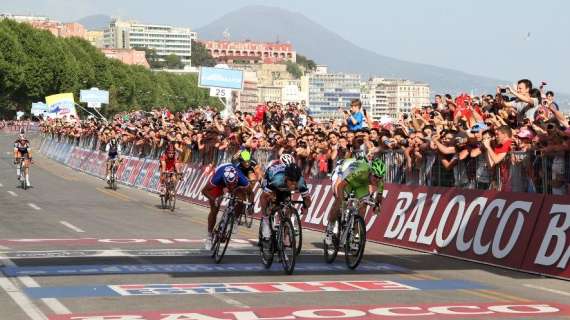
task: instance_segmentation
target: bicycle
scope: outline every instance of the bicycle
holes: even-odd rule
[[[262,231],[263,227],[263,219],[260,223],[259,232],[259,237],[260,253],[263,265],[267,269],[271,267],[276,252],[279,254],[283,268],[286,274],[292,274],[295,266],[297,253],[296,244],[296,237],[293,225],[286,210],[292,207],[293,202],[289,200],[288,206],[283,206],[287,199],[280,203],[273,209],[269,215],[269,226],[271,233],[269,239],[264,239]]]
[[[233,229],[236,218],[235,212],[237,203],[243,203],[246,207],[252,204],[237,198],[235,194],[231,193],[230,195],[220,199],[219,205],[225,199],[229,200],[224,210],[221,218],[214,229],[212,243],[212,256],[216,263],[220,263],[226,251],[228,245],[231,239]]]
[[[361,199],[355,198],[354,192],[351,192],[346,201],[346,208],[344,209],[340,218],[334,225],[332,239],[332,244],[328,245],[323,239],[324,249],[324,255],[326,263],[333,263],[341,246],[343,247],[345,254],[345,260],[348,268],[355,269],[359,264],[363,257],[366,240],[366,228],[364,219],[359,213],[359,208],[362,203],[375,207],[379,207],[377,203],[368,199]]]
[[[109,186],[111,189],[116,191],[117,189],[116,173],[117,167],[117,161],[122,163],[122,159],[118,160],[113,160],[111,163],[110,174],[110,178],[107,182]]]
[[[172,213],[175,209],[176,201],[176,185],[173,178],[174,175],[178,176],[178,173],[171,172],[167,172],[163,173],[165,176],[165,193],[160,195],[161,201],[161,209],[170,209]]]
[[[27,159],[23,157],[18,157],[17,160],[17,162],[19,166],[19,179],[21,186],[21,187],[23,190],[27,190],[29,186],[27,183],[27,180],[25,174],[25,170],[24,161]]]
[[[300,204],[304,205],[304,201],[295,201],[290,199],[290,197],[286,197],[281,203],[281,209],[287,212],[293,226],[296,242],[296,250],[295,255],[297,256],[301,253],[303,237],[302,235],[301,216],[298,209],[293,205]]]

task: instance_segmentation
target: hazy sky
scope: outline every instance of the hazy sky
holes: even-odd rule
[[[278,1],[232,0],[201,1],[186,0],[1,0],[0,12],[44,15],[65,21],[76,20],[84,16],[100,13],[125,18],[131,18],[146,22],[170,24],[198,28],[229,12],[242,6],[260,4],[275,6],[301,13],[358,45],[381,54],[405,60],[435,65],[511,81],[526,77],[537,83],[542,80],[548,81],[555,90],[570,93],[570,1],[558,0],[529,1],[525,0],[476,1],[468,0],[397,1],[283,0]]]

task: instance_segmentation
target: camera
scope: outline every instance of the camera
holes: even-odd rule
[[[507,89],[505,88],[500,88],[500,93],[502,94],[507,93]]]

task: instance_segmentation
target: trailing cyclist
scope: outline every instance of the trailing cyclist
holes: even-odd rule
[[[166,176],[167,173],[173,173],[175,174],[170,178],[174,179],[174,184],[176,187],[177,181],[177,176],[178,172],[177,163],[177,159],[176,142],[172,141],[168,141],[164,152],[160,158],[160,194],[163,195],[165,194]]]
[[[302,197],[304,204],[304,211],[311,206],[311,199],[309,194],[309,190],[299,168],[294,164],[284,165],[286,164],[277,164],[267,168],[262,186],[263,190],[260,199],[260,204],[263,213],[262,222],[262,234],[265,239],[269,239],[271,235],[269,220],[269,215],[272,209],[272,204],[276,202],[278,203],[291,196],[291,191],[299,191]]]
[[[261,171],[260,166],[248,150],[242,150],[232,157],[232,162],[236,167],[249,180],[249,186],[246,188],[241,188],[236,190],[236,195],[238,199],[249,202],[249,203],[253,204],[254,200],[254,196],[253,189],[255,185],[255,182],[260,180],[262,174]],[[246,209],[244,207],[242,202],[237,202],[236,206],[237,216],[239,216],[244,213]],[[247,214],[251,216],[253,213],[253,205],[251,205],[247,209]]]
[[[31,163],[32,158],[30,144],[23,133],[20,133],[17,139],[14,144],[14,164],[18,164],[20,160],[24,160],[22,166],[24,170],[25,181],[28,186],[30,186],[29,175],[29,167]],[[19,181],[21,178],[20,166],[18,165],[17,168],[17,175]]]
[[[211,250],[213,237],[213,231],[215,226],[220,204],[219,200],[226,190],[231,193],[236,191],[239,187],[245,189],[249,187],[249,181],[242,171],[237,168],[235,164],[229,163],[220,165],[216,168],[212,177],[210,180],[202,190],[202,194],[208,199],[210,210],[208,217],[208,227],[207,225],[208,237],[205,243],[205,250]]]
[[[329,221],[325,234],[325,241],[327,245],[332,245],[333,230],[341,212],[341,208],[347,194],[354,192],[357,199],[362,199],[368,196],[372,192],[377,192],[375,202],[380,205],[382,199],[382,195],[384,187],[384,178],[386,171],[386,167],[383,161],[379,159],[375,159],[369,164],[365,159],[359,160],[355,160],[348,161],[337,167],[332,177],[333,181],[333,186],[334,202],[329,214],[328,221]],[[366,207],[363,206],[359,209],[362,216]]]
[[[120,160],[121,150],[122,152],[121,146],[117,139],[113,133],[109,141],[106,146],[105,150],[107,154],[106,169],[106,181],[109,182],[111,178],[111,169],[112,165],[117,166]]]

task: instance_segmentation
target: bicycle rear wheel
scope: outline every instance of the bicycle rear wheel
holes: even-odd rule
[[[282,264],[285,273],[289,275],[293,273],[295,267],[296,259],[296,253],[295,232],[292,224],[289,218],[282,220],[278,232],[278,246]]]
[[[334,262],[337,256],[339,249],[340,228],[338,220],[336,223],[336,232],[333,232],[332,239],[332,244],[328,245],[324,239],[323,242],[323,248],[325,261],[330,264]]]
[[[234,215],[226,211],[219,223],[219,226],[216,230],[214,238],[213,247],[214,251],[213,253],[213,257],[216,263],[220,263],[226,251],[228,245],[231,239],[232,232],[234,221]],[[224,223],[224,219],[226,220]]]
[[[354,269],[358,266],[362,259],[366,242],[366,232],[364,220],[361,216],[355,214],[352,226],[346,226],[349,227],[346,242],[344,245],[346,265],[351,269]]]
[[[275,242],[273,234],[269,239],[264,239],[262,230],[263,226],[263,218],[260,220],[258,237],[259,241],[260,253],[262,263],[266,269],[270,268],[273,262],[275,250]],[[272,224],[270,221],[270,228],[272,228],[271,225]]]

